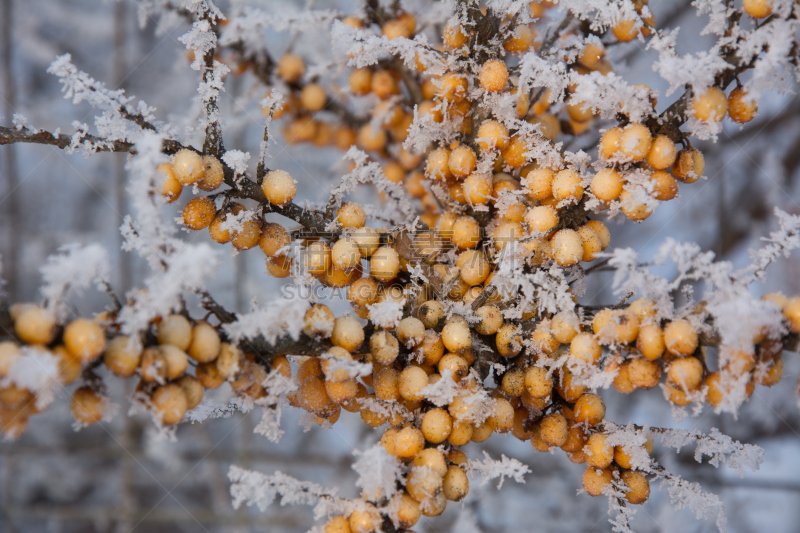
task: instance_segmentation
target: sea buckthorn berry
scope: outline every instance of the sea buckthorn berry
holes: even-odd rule
[[[288,233],[280,224],[274,223],[267,223],[262,230],[260,236],[258,244],[263,253],[268,257],[273,258],[284,256],[288,250],[288,247],[291,243],[291,239]]]
[[[422,344],[425,334],[425,326],[420,320],[414,317],[406,317],[400,321],[396,330],[399,341],[403,343],[407,348],[412,349],[418,347]]]
[[[337,515],[328,519],[323,528],[324,533],[351,533],[350,525],[346,517],[342,515]]]
[[[550,331],[554,338],[560,343],[569,343],[580,331],[580,322],[577,315],[571,311],[562,311],[553,316],[550,327]]]
[[[593,334],[587,332],[577,334],[572,340],[570,344],[570,356],[576,361],[580,361],[586,364],[592,365],[598,362],[602,356],[602,348]]]
[[[616,200],[622,192],[624,183],[622,176],[616,169],[610,168],[606,168],[600,170],[593,178],[591,184],[591,191],[597,198],[603,201],[609,201]]]
[[[598,234],[589,226],[583,226],[577,230],[577,231],[581,238],[583,245],[583,255],[581,260],[587,262],[593,261],[602,250],[602,242]]]
[[[497,59],[486,61],[481,68],[479,76],[481,87],[485,90],[491,92],[497,92],[504,89],[508,81],[508,71],[504,61]]]
[[[629,490],[625,493],[625,497],[628,502],[632,504],[642,504],[649,498],[650,492],[649,482],[644,473],[640,471],[627,470],[622,473],[622,480],[627,486]]]
[[[231,241],[231,229],[222,229],[224,223],[226,223],[229,215],[237,215],[245,209],[243,205],[233,201],[226,210],[219,210],[212,221],[209,225],[208,228],[211,239],[218,243],[223,244],[227,243]]]
[[[516,357],[522,351],[522,338],[519,334],[517,326],[513,324],[506,324],[499,329],[495,336],[495,343],[498,351],[503,357],[510,358]]]
[[[170,344],[160,345],[158,349],[165,366],[165,372],[164,377],[168,380],[173,380],[183,375],[188,365],[188,357],[185,352]]]
[[[293,262],[291,258],[285,257],[280,257],[276,258],[266,258],[266,267],[269,274],[276,278],[285,278],[290,275]]]
[[[516,106],[516,118],[521,120],[526,117],[530,107],[530,100],[528,94],[518,88],[514,88],[509,92],[513,95],[517,95]]]
[[[608,444],[606,435],[600,433],[596,433],[589,436],[584,449],[587,453],[586,464],[590,467],[604,469],[612,464],[614,452],[614,448]]]
[[[467,95],[468,85],[467,78],[460,74],[451,72],[442,76],[439,81],[439,86],[437,89],[437,95],[440,99],[452,102],[457,102],[465,99]]]
[[[554,352],[559,346],[559,342],[555,339],[551,333],[549,326],[546,322],[539,322],[531,337],[531,341],[537,353],[542,353],[548,355]]]
[[[337,210],[337,222],[343,227],[356,228],[360,228],[364,226],[366,222],[366,215],[360,204],[353,202],[346,202]]]
[[[558,225],[559,220],[557,211],[553,207],[541,205],[533,207],[529,209],[525,216],[525,220],[531,233],[545,233],[550,231]]]
[[[531,200],[543,200],[552,197],[552,185],[555,175],[551,169],[543,168],[538,168],[530,171],[523,180],[523,184],[527,194]]]
[[[204,191],[213,191],[220,187],[224,181],[224,171],[221,162],[214,156],[207,155],[202,157],[203,170],[203,175],[197,183],[198,187]]]
[[[788,323],[789,330],[795,333],[800,333],[800,297],[794,297],[789,299],[783,307],[782,312]]]
[[[486,279],[490,272],[490,266],[482,251],[478,250],[466,250],[459,255],[457,265],[460,269],[460,276],[469,286],[480,284]]]
[[[388,141],[388,137],[387,132],[383,129],[374,129],[370,123],[367,123],[360,128],[357,138],[357,145],[367,151],[380,151],[385,147]]]
[[[584,446],[587,437],[580,423],[574,421],[570,421],[569,424],[567,439],[565,443],[560,446],[562,450],[569,453],[574,453],[582,450]]]
[[[166,199],[167,203],[175,202],[180,196],[183,186],[176,178],[171,163],[160,163],[156,170],[165,176],[164,180],[161,184],[160,193]]]
[[[590,426],[595,426],[604,420],[606,408],[602,398],[595,394],[584,394],[575,402],[574,409],[574,420],[579,423],[586,424]]]
[[[177,314],[165,316],[158,325],[157,330],[157,339],[160,344],[171,344],[182,350],[186,350],[190,346],[192,335],[192,327],[189,321],[185,316]]]
[[[398,83],[392,73],[386,70],[380,70],[373,73],[371,81],[371,86],[372,92],[381,99],[385,99],[397,94],[399,94],[400,90]]]
[[[743,0],[743,7],[746,13],[752,17],[758,19],[765,18],[772,14],[773,8],[773,0]]]
[[[422,420],[421,429],[426,440],[434,444],[438,444],[444,442],[448,437],[452,429],[453,420],[449,413],[445,410],[440,408],[434,408],[425,413]]]
[[[450,154],[450,150],[443,148],[439,148],[430,152],[427,159],[426,166],[426,176],[431,179],[438,180],[445,180],[451,178],[451,173],[449,165]]]
[[[402,494],[397,494],[393,497],[391,505],[396,515],[399,527],[404,528],[409,528],[414,526],[419,520],[421,513],[420,504],[404,491]],[[349,532],[349,524],[348,529]]]
[[[652,136],[648,128],[642,124],[635,123],[627,125],[622,131],[619,141],[619,149],[622,155],[627,159],[635,161],[640,161],[644,159],[650,151],[652,144]]]
[[[667,172],[659,170],[655,172],[650,176],[650,180],[653,185],[653,189],[651,195],[656,199],[662,201],[667,201],[677,197],[678,189],[677,183],[673,176]]]
[[[485,305],[476,310],[475,315],[481,318],[481,322],[474,326],[476,331],[477,332],[482,335],[494,335],[499,330],[503,323],[503,315],[498,307],[491,305]]]
[[[546,398],[551,395],[553,387],[553,379],[548,373],[547,369],[540,367],[529,367],[524,374],[524,383],[525,389],[533,398]]]
[[[187,410],[193,409],[201,403],[204,392],[203,388],[199,381],[194,376],[186,375],[177,381],[177,383],[183,391],[187,399]]]
[[[698,120],[706,122],[709,121],[721,121],[726,115],[728,108],[728,100],[724,92],[720,89],[716,87],[710,87],[703,93],[696,93],[692,102],[692,109],[694,117]]]
[[[648,164],[657,170],[663,170],[671,167],[675,162],[677,155],[677,151],[674,143],[666,135],[658,135],[653,139],[651,147],[647,155],[646,160]]]
[[[411,459],[423,450],[425,444],[425,440],[422,433],[419,429],[408,426],[399,430],[395,438],[395,452],[397,457],[401,459]]]
[[[99,357],[105,349],[106,345],[106,340],[105,335],[101,327],[96,323],[90,320],[79,318],[68,324],[64,330],[63,337],[64,344],[68,351],[76,358],[85,363],[93,361]]]
[[[484,205],[489,203],[492,198],[492,181],[490,176],[476,173],[472,173],[464,181],[462,185],[462,189],[465,200],[470,204],[475,205]]]
[[[453,321],[445,325],[441,334],[443,342],[448,351],[458,353],[470,348],[472,344],[470,330],[469,326],[465,323]]]
[[[605,54],[605,49],[602,43],[596,42],[598,43],[587,43],[577,61],[582,65],[590,69],[594,69],[598,64]]]
[[[370,275],[374,278],[380,281],[388,281],[397,276],[400,268],[400,259],[396,250],[389,246],[384,246],[377,249],[370,258]]]
[[[282,206],[292,201],[297,193],[296,182],[289,173],[282,170],[273,170],[265,175],[262,185],[262,191],[269,202],[274,205]]]
[[[495,404],[491,414],[487,421],[487,423],[495,433],[507,433],[513,428],[514,422],[514,409],[510,402],[504,398],[499,397],[495,399]]]
[[[540,422],[539,427],[539,433],[542,440],[550,447],[559,447],[566,442],[568,433],[568,427],[566,418],[560,413],[551,413],[543,418]]]
[[[109,342],[104,356],[103,361],[107,368],[115,375],[122,378],[128,378],[132,376],[139,365],[141,360],[142,352],[131,343],[129,337],[124,335],[120,335],[115,337]]]
[[[661,377],[661,367],[658,361],[653,361],[646,359],[632,359],[627,364],[627,368],[628,376],[632,385],[637,388],[646,389],[651,389],[657,385]]]
[[[182,185],[189,185],[195,183],[203,177],[204,169],[203,159],[200,154],[191,150],[184,149],[177,152],[174,157],[174,161],[172,165],[172,169],[175,177]]]
[[[448,166],[450,173],[453,177],[460,178],[466,177],[474,171],[476,166],[476,154],[469,146],[462,144],[453,149],[449,155],[448,162]]]
[[[733,121],[742,124],[747,123],[753,120],[757,113],[758,108],[757,104],[742,87],[737,87],[732,91],[728,97],[728,114]]]
[[[585,491],[591,496],[599,496],[603,495],[606,488],[611,489],[611,485],[613,476],[611,468],[605,468],[601,469],[590,467],[585,470],[585,471],[582,477],[582,484]]]
[[[151,403],[156,415],[160,417],[160,422],[164,425],[173,425],[180,422],[188,409],[188,402],[185,394],[182,389],[178,384],[170,383],[159,387],[155,390],[151,399]]]
[[[360,252],[363,257],[371,257],[380,246],[380,235],[375,229],[368,226],[358,228],[352,235],[353,241],[358,245]]]
[[[629,394],[635,390],[636,390],[636,386],[631,382],[628,363],[624,363],[618,367],[618,372],[613,381],[614,390],[623,394]]]
[[[360,250],[356,243],[349,237],[345,237],[338,240],[331,249],[331,261],[334,268],[347,272],[349,272],[358,265],[360,264],[361,257]]]
[[[359,96],[363,96],[371,92],[372,78],[372,71],[368,68],[358,68],[360,69],[355,69],[350,73],[348,81],[349,86],[352,93]]]
[[[481,233],[481,229],[479,224],[473,217],[464,215],[458,218],[453,225],[452,234],[451,238],[456,247],[463,250],[476,248],[480,241]]]
[[[430,300],[421,305],[417,313],[418,318],[422,321],[426,328],[435,328],[444,316],[444,305],[435,300]]]
[[[651,360],[655,360],[659,358],[663,355],[665,348],[663,330],[656,324],[646,324],[640,327],[637,339],[637,347],[644,358]]]
[[[71,399],[71,410],[74,418],[83,424],[89,425],[97,423],[101,421],[105,415],[108,404],[107,399],[98,392],[93,390],[89,387],[82,387],[75,390]]]
[[[653,209],[645,203],[639,201],[640,197],[638,193],[642,192],[643,190],[639,188],[636,193],[627,190],[623,190],[619,199],[621,206],[621,210],[626,217],[633,221],[640,221],[649,217],[652,213]]]
[[[466,43],[468,38],[462,27],[456,23],[450,21],[445,27],[443,33],[443,41],[445,45],[451,48],[462,48]]]
[[[664,329],[664,339],[666,350],[672,354],[682,357],[693,354],[697,347],[698,343],[698,336],[697,332],[690,322],[686,320],[674,320],[667,325]]]
[[[611,29],[614,35],[619,41],[626,42],[634,40],[639,34],[641,29],[641,25],[637,27],[635,20],[621,20]]]
[[[599,147],[600,155],[603,159],[608,160],[618,155],[621,151],[620,144],[623,130],[619,127],[614,127],[604,133],[601,138]]]
[[[580,236],[576,231],[569,229],[562,229],[557,232],[551,240],[553,258],[560,266],[571,266],[580,262],[584,254],[583,242]]]
[[[568,113],[571,119],[576,122],[583,123],[587,122],[592,119],[593,115],[592,109],[582,101],[576,101],[574,97],[569,100],[567,108]],[[575,133],[579,135],[579,132]]]
[[[601,243],[601,249],[603,250],[607,249],[610,244],[610,232],[605,224],[598,220],[590,220],[586,222],[585,226],[589,227],[595,231],[600,239]]]
[[[450,501],[460,501],[469,493],[469,481],[467,476],[463,469],[454,465],[450,465],[443,479],[443,483],[442,487],[445,498]]]
[[[288,53],[282,56],[278,61],[277,70],[279,76],[285,81],[290,84],[298,82],[305,72],[306,67],[305,62],[299,55]]]
[[[494,149],[502,151],[508,146],[509,138],[509,134],[507,128],[499,122],[491,120],[487,120],[482,123],[479,128],[477,134],[477,139],[478,144],[482,150],[487,151]]]
[[[216,208],[213,200],[207,197],[196,197],[187,202],[182,211],[182,221],[185,226],[193,230],[201,230],[207,228],[211,223],[215,217],[216,213]]]
[[[568,199],[572,199],[579,200],[583,195],[584,190],[581,182],[581,178],[578,173],[570,169],[559,171],[555,176],[552,185],[552,194],[554,199],[559,202]]]
[[[672,169],[672,173],[675,178],[686,183],[694,183],[702,176],[705,164],[703,155],[699,150],[693,148],[681,150],[678,154],[677,159]]]
[[[519,24],[514,29],[512,34],[507,39],[503,45],[506,51],[513,53],[521,53],[527,51],[532,45],[534,38],[533,30],[528,26],[524,24]]]
[[[504,222],[504,223],[497,225],[492,235],[492,238],[495,248],[499,251],[503,250],[507,245],[524,237],[525,232],[520,223],[516,222]],[[523,246],[526,246],[522,243],[517,243]]]
[[[655,317],[657,312],[655,307],[655,303],[652,299],[646,298],[640,298],[631,303],[627,309],[638,318],[640,322],[644,322],[648,319]]]
[[[259,220],[247,219],[241,222],[239,229],[234,230],[231,240],[231,244],[238,250],[247,250],[256,246],[259,242],[261,234],[261,224]]]
[[[349,525],[351,533],[371,533],[379,530],[382,520],[380,515],[373,505],[367,504],[366,510],[362,511],[360,510],[352,512],[349,518]]]
[[[331,336],[331,341],[335,346],[339,346],[352,353],[364,342],[364,331],[362,327],[355,318],[345,316],[336,318]]]
[[[703,365],[697,358],[689,356],[672,361],[667,372],[667,379],[670,384],[683,391],[686,392],[695,390],[701,383],[703,376]]]
[[[20,309],[14,320],[15,333],[20,340],[27,344],[49,344],[55,339],[56,329],[56,322],[55,317],[52,312],[34,305],[28,305]]]

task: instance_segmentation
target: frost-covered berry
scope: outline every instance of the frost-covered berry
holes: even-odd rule
[[[382,246],[375,251],[370,258],[370,276],[380,281],[388,281],[397,276],[400,268],[400,264],[399,255],[395,249],[390,246]]]
[[[585,226],[589,227],[594,230],[600,239],[602,245],[601,249],[604,250],[610,245],[610,232],[605,224],[598,220],[594,219],[595,220],[590,220],[585,223]]]
[[[480,241],[481,233],[481,228],[477,221],[471,216],[465,215],[458,218],[453,225],[451,240],[456,247],[460,249],[475,249]]]
[[[464,75],[452,72],[450,72],[443,75],[439,81],[439,86],[437,89],[437,95],[440,99],[452,102],[457,102],[465,99],[467,95],[468,85],[467,79]]]
[[[105,397],[98,392],[87,386],[75,390],[71,399],[71,410],[74,418],[83,424],[90,425],[100,422],[104,418],[108,403]]]
[[[648,128],[642,124],[635,123],[627,125],[622,131],[619,140],[619,151],[625,158],[635,161],[640,161],[644,159],[650,151],[652,144],[652,136]]]
[[[462,352],[470,348],[472,344],[470,329],[468,325],[458,322],[450,322],[444,326],[441,334],[444,345],[449,351],[457,353]]]
[[[716,87],[710,87],[703,93],[695,94],[692,104],[692,109],[694,117],[698,120],[706,122],[709,121],[720,121],[725,117],[728,107],[728,100],[724,92],[720,89]]]
[[[689,321],[680,319],[670,322],[664,329],[664,340],[667,351],[677,356],[684,357],[693,354],[697,347],[698,343],[698,333]]]
[[[641,26],[637,27],[636,25],[636,21],[632,20],[621,20],[612,28],[613,34],[619,41],[626,42],[634,40],[639,34]]]
[[[360,264],[361,257],[360,250],[356,243],[349,237],[343,237],[334,244],[331,249],[331,260],[334,268],[342,271],[349,272],[354,268]]]
[[[644,324],[639,330],[637,340],[637,347],[641,353],[646,359],[655,360],[659,358],[663,355],[665,348],[663,330],[656,324]]]
[[[587,43],[577,61],[582,65],[590,69],[594,69],[605,55],[605,47],[600,43]]]
[[[597,394],[587,394],[582,395],[575,403],[573,410],[574,414],[574,420],[579,423],[594,426],[603,421],[606,409],[603,400]]]
[[[190,229],[195,230],[201,230],[209,227],[216,215],[216,207],[213,200],[207,197],[196,197],[187,202],[182,211],[182,220],[184,225]]]
[[[99,357],[105,349],[106,345],[106,340],[105,335],[99,324],[87,319],[79,318],[69,323],[64,330],[63,337],[64,344],[68,351],[76,358],[85,363],[93,361]]]
[[[192,150],[184,149],[177,152],[174,157],[172,168],[175,178],[183,185],[189,185],[195,183],[203,177],[204,170],[203,159],[200,154]]]
[[[608,444],[606,435],[599,433],[595,433],[588,438],[584,448],[587,452],[587,457],[586,464],[590,467],[603,469],[608,467],[612,463],[614,448]]]
[[[557,232],[551,240],[553,258],[560,266],[571,266],[580,262],[584,255],[583,242],[580,236],[576,231],[569,229],[562,229]]]
[[[286,53],[278,60],[277,71],[279,76],[286,82],[292,84],[297,83],[304,74],[306,69],[305,61],[298,54]]]
[[[766,18],[772,14],[773,8],[773,0],[743,0],[743,7],[746,13],[752,17],[758,19]]]
[[[182,350],[186,350],[190,345],[192,337],[192,327],[189,321],[185,316],[178,314],[171,314],[162,319],[157,328],[157,339],[159,344],[170,344]]]
[[[657,170],[667,169],[673,165],[677,156],[677,151],[674,143],[666,135],[658,135],[653,139],[651,147],[647,155],[646,160],[648,164]]]
[[[494,149],[503,150],[508,146],[509,138],[508,130],[502,123],[492,120],[487,120],[482,123],[478,130],[476,139],[481,149],[487,151]]]
[[[534,38],[533,30],[528,25],[520,24],[515,27],[513,32],[504,43],[505,50],[512,53],[521,53],[527,51],[532,45]]]
[[[525,221],[530,232],[546,233],[550,231],[558,225],[559,220],[557,211],[552,207],[544,205],[540,205],[529,209],[525,216]]]
[[[23,342],[27,344],[49,344],[54,340],[56,332],[56,322],[55,317],[50,311],[34,305],[27,305],[19,310],[14,321],[15,332],[18,338]]]
[[[579,174],[573,170],[569,169],[565,169],[555,174],[552,184],[552,194],[555,201],[560,202],[569,199],[576,201],[580,199],[583,195],[584,191],[581,178]]]
[[[239,229],[234,230],[231,240],[231,244],[238,250],[247,250],[256,246],[259,242],[261,234],[261,224],[259,220],[249,219],[242,221]]]
[[[304,86],[300,94],[300,102],[304,109],[311,112],[316,112],[322,110],[325,106],[327,98],[324,88],[320,85],[316,83],[311,83]]]
[[[545,168],[538,168],[530,170],[525,176],[523,168],[523,173],[524,177],[523,182],[528,197],[532,200],[544,200],[552,196],[552,183],[556,174],[551,169]]]
[[[677,156],[677,159],[672,169],[672,173],[675,178],[686,183],[693,183],[699,179],[703,174],[705,163],[703,154],[698,150],[694,148],[688,148],[680,151]]]
[[[164,162],[157,167],[157,171],[165,176],[164,180],[161,184],[160,193],[166,200],[169,203],[175,202],[180,196],[183,186],[177,179],[174,174],[172,164]]]
[[[340,317],[335,319],[333,330],[331,336],[331,342],[335,345],[343,348],[352,353],[361,346],[364,340],[364,331],[362,327],[354,317]]]
[[[287,171],[279,170],[273,170],[266,174],[262,183],[262,190],[267,200],[272,204],[282,206],[292,201],[297,192],[296,182]]]
[[[624,181],[621,174],[615,168],[603,168],[593,178],[591,184],[591,191],[597,198],[603,201],[608,201],[617,200],[623,189]]]
[[[599,149],[601,157],[606,160],[616,156],[620,151],[620,144],[622,133],[622,128],[618,127],[614,127],[604,133],[602,137],[601,137]]]
[[[448,162],[448,166],[450,173],[453,177],[460,178],[468,176],[475,170],[476,164],[476,154],[468,145],[460,144],[449,153]]]
[[[602,348],[595,336],[587,332],[576,334],[570,343],[570,355],[573,360],[583,362],[581,363],[591,365],[598,362],[602,356]]]
[[[697,358],[689,356],[672,361],[667,372],[667,377],[668,383],[685,392],[694,391],[700,384],[703,377],[703,365]]]
[[[491,92],[497,92],[504,89],[508,81],[508,70],[504,62],[498,59],[494,59],[486,62],[481,68],[479,76],[481,87],[485,90]]]
[[[220,187],[224,181],[224,171],[221,162],[214,156],[207,155],[202,157],[203,171],[203,175],[197,183],[197,186],[204,191],[213,191]]]
[[[134,347],[130,341],[129,337],[125,335],[120,335],[113,338],[108,344],[103,360],[106,367],[115,375],[119,377],[126,378],[131,377],[139,366],[142,354],[141,350]]]
[[[752,121],[756,116],[758,108],[757,104],[742,87],[737,87],[732,91],[728,97],[728,113],[731,119],[736,122],[742,124]]]
[[[163,425],[173,425],[180,422],[188,409],[188,402],[185,394],[182,388],[178,384],[170,383],[159,387],[154,392],[151,399],[152,408],[160,420]]]
[[[623,190],[619,198],[621,210],[628,219],[634,221],[639,221],[644,220],[650,216],[653,212],[653,209],[645,203],[638,201],[638,195],[635,193],[628,190]]]
[[[349,86],[352,93],[359,96],[363,96],[367,94],[371,91],[372,77],[372,71],[368,68],[358,68],[351,71],[348,81]]]
[[[582,226],[577,231],[582,240],[583,248],[583,255],[581,260],[586,262],[593,261],[602,250],[602,242],[598,234],[589,226]]]
[[[651,389],[657,385],[661,377],[661,367],[658,361],[653,361],[641,358],[630,360],[627,364],[627,368],[628,376],[632,385],[637,388],[646,389]]]
[[[492,186],[492,180],[490,176],[476,173],[473,173],[466,177],[462,185],[463,195],[468,203],[474,205],[484,205],[489,203],[492,198],[493,189]]]
[[[443,479],[443,483],[442,487],[445,498],[450,501],[460,501],[469,493],[469,481],[467,476],[463,469],[455,465],[450,465]]]
[[[194,360],[200,363],[207,363],[216,359],[219,353],[221,345],[221,341],[216,329],[206,322],[200,320],[192,329],[192,340],[187,350],[187,354]]]
[[[625,493],[625,497],[628,502],[632,504],[642,504],[649,498],[650,490],[649,481],[643,472],[639,471],[628,470],[622,473],[622,480],[627,486],[629,490]]]
[[[272,258],[284,256],[291,241],[289,234],[280,224],[274,223],[267,223],[262,230],[260,236],[258,244],[263,253],[268,257]]]
[[[355,202],[346,202],[337,210],[337,221],[342,227],[355,228],[360,228],[364,226],[366,222],[366,215],[361,205]]]
[[[582,484],[585,491],[591,496],[601,496],[606,488],[606,487],[610,488],[613,476],[611,469],[607,468],[598,469],[593,467],[587,468],[582,477]]]

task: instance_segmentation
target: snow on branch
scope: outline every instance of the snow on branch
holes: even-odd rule
[[[500,460],[492,459],[490,455],[483,450],[484,460],[468,460],[468,471],[471,473],[478,473],[482,478],[481,485],[484,485],[493,479],[500,478],[497,489],[501,488],[506,478],[512,479],[518,483],[525,483],[524,475],[531,472],[528,466],[515,459],[506,457],[503,453]]]
[[[50,255],[40,270],[44,283],[40,290],[47,303],[45,307],[55,314],[58,320],[64,320],[69,311],[65,301],[70,292],[81,294],[83,290],[94,284],[101,290],[106,283],[110,276],[110,262],[108,253],[101,245],[96,243],[85,246],[75,243],[61,246],[58,254]]]
[[[338,496],[338,489],[327,489],[316,483],[300,480],[278,471],[271,475],[264,474],[232,465],[229,470],[228,477],[232,484],[230,490],[234,509],[238,509],[244,504],[248,506],[256,505],[263,513],[279,496],[281,506],[302,504],[307,505],[314,505],[314,514],[316,519],[335,513],[347,514],[358,505]]]
[[[791,215],[775,207],[774,212],[778,220],[779,230],[770,233],[769,237],[762,237],[762,241],[769,243],[759,250],[749,250],[753,262],[738,276],[750,275],[742,280],[747,283],[763,278],[766,268],[773,262],[781,257],[788,257],[790,253],[800,247],[800,215]]]
[[[743,444],[722,433],[716,428],[712,428],[710,434],[706,435],[696,429],[687,431],[668,429],[660,432],[662,444],[679,452],[685,446],[696,444],[694,458],[700,464],[704,457],[708,455],[710,464],[717,468],[725,462],[730,467],[738,471],[740,477],[744,477],[746,470],[757,471],[763,462],[764,451],[761,447],[750,444]]]
[[[239,342],[245,339],[261,336],[270,344],[274,344],[279,337],[286,335],[297,341],[304,325],[304,316],[309,306],[308,302],[297,299],[295,300],[276,300],[264,308],[251,310],[251,312],[239,314],[236,321],[224,325],[223,329],[233,342]]]
[[[395,457],[388,453],[381,444],[377,443],[365,451],[354,451],[354,455],[359,458],[353,463],[352,468],[359,476],[356,482],[357,486],[363,489],[363,494],[367,499],[375,501],[385,498],[390,499],[397,491],[397,483],[403,481],[405,470],[404,465]]]

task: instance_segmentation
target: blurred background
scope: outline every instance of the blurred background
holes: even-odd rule
[[[293,409],[284,418],[285,437],[278,445],[253,432],[259,412],[179,426],[175,441],[159,437],[147,415],[126,416],[131,384],[107,378],[120,413],[113,421],[73,432],[67,390],[63,392],[47,412],[34,418],[27,432],[17,441],[0,443],[0,532],[205,532],[306,531],[315,524],[309,508],[274,505],[265,511],[231,508],[227,470],[233,464],[267,473],[279,470],[302,479],[340,487],[340,495],[354,496],[353,451],[368,448],[380,434],[364,426],[357,415],[345,413],[331,431],[315,427],[305,433]],[[158,109],[157,116],[182,130],[198,121],[197,72],[190,68],[185,47],[177,40],[190,26],[179,17],[160,18],[147,9],[154,2],[118,2],[91,0],[0,0],[2,125],[9,126],[14,113],[23,114],[34,127],[71,133],[73,121],[92,124],[95,110],[63,99],[57,79],[44,72],[56,56],[70,52],[74,64],[111,88],[121,88]],[[760,104],[759,118],[742,128],[728,121],[716,144],[698,143],[706,158],[706,179],[681,187],[681,198],[664,204],[644,223],[620,225],[611,220],[612,246],[633,247],[648,259],[667,237],[694,242],[741,267],[749,262],[747,250],[775,228],[772,206],[800,214],[800,101],[795,95],[769,94]],[[119,225],[129,210],[125,189],[125,155],[99,154],[87,159],[45,145],[0,146],[0,249],[5,287],[12,301],[39,300],[40,265],[63,244],[100,242],[110,251],[114,267],[114,288],[120,295],[140,286],[149,269],[138,257],[119,250]],[[605,393],[609,420],[708,431],[711,427],[765,449],[762,469],[741,479],[732,470],[695,463],[692,449],[676,454],[656,445],[655,457],[668,468],[722,496],[726,504],[730,532],[797,532],[800,515],[800,431],[796,390],[800,363],[789,355],[783,380],[772,389],[758,388],[737,419],[709,412],[676,423],[658,392]],[[509,436],[495,435],[483,445],[469,444],[467,454],[476,459],[484,448],[495,458],[504,453],[531,466],[526,485],[506,482],[501,491],[474,478],[468,498],[434,519],[422,519],[414,531],[473,533],[464,520],[471,515],[482,532],[536,531],[569,532],[609,531],[606,499],[576,495],[584,467],[571,464],[564,454],[540,454]],[[298,200],[323,201],[346,167],[337,149],[285,144],[273,126],[272,167],[288,170],[299,182]],[[251,152],[254,168],[265,121],[257,103],[268,89],[251,75],[228,76],[221,100],[226,148]],[[280,283],[267,275],[261,253],[234,254],[224,247],[222,265],[209,288],[217,300],[231,310],[247,311],[254,300],[263,303],[276,296]],[[654,485],[650,502],[638,508],[635,530],[643,532],[715,532],[714,520],[697,521],[690,511],[674,511],[668,496]],[[663,111],[680,94],[664,95],[668,84],[651,70],[654,53],[637,41],[608,48],[615,71],[633,83],[644,83],[661,92],[656,110]],[[705,24],[687,0],[652,0],[658,27],[680,27],[679,54],[701,50],[713,41],[700,33]],[[273,58],[289,47],[308,58],[331,59],[326,27],[295,34],[272,31],[263,34]],[[262,0],[255,2],[220,2],[225,13],[253,4],[268,12],[284,13],[312,8],[350,13],[360,5],[355,1]],[[796,256],[771,266],[767,282],[753,287],[756,292],[800,293],[800,261]],[[616,302],[608,275],[599,274],[590,282],[581,303],[592,305]],[[104,294],[89,293],[73,301],[78,313],[96,312],[109,304]],[[424,24],[426,13],[441,12],[441,2],[402,2]],[[565,147],[595,152],[596,132],[576,138],[564,136]],[[375,192],[365,187],[353,196],[360,201],[377,201]],[[343,84],[342,71],[333,68],[324,75]],[[205,231],[183,237],[209,241]],[[347,303],[328,302],[338,314]],[[440,28],[426,26],[432,42]],[[563,15],[552,9],[548,16],[554,21]],[[292,222],[269,215],[289,228]]]

